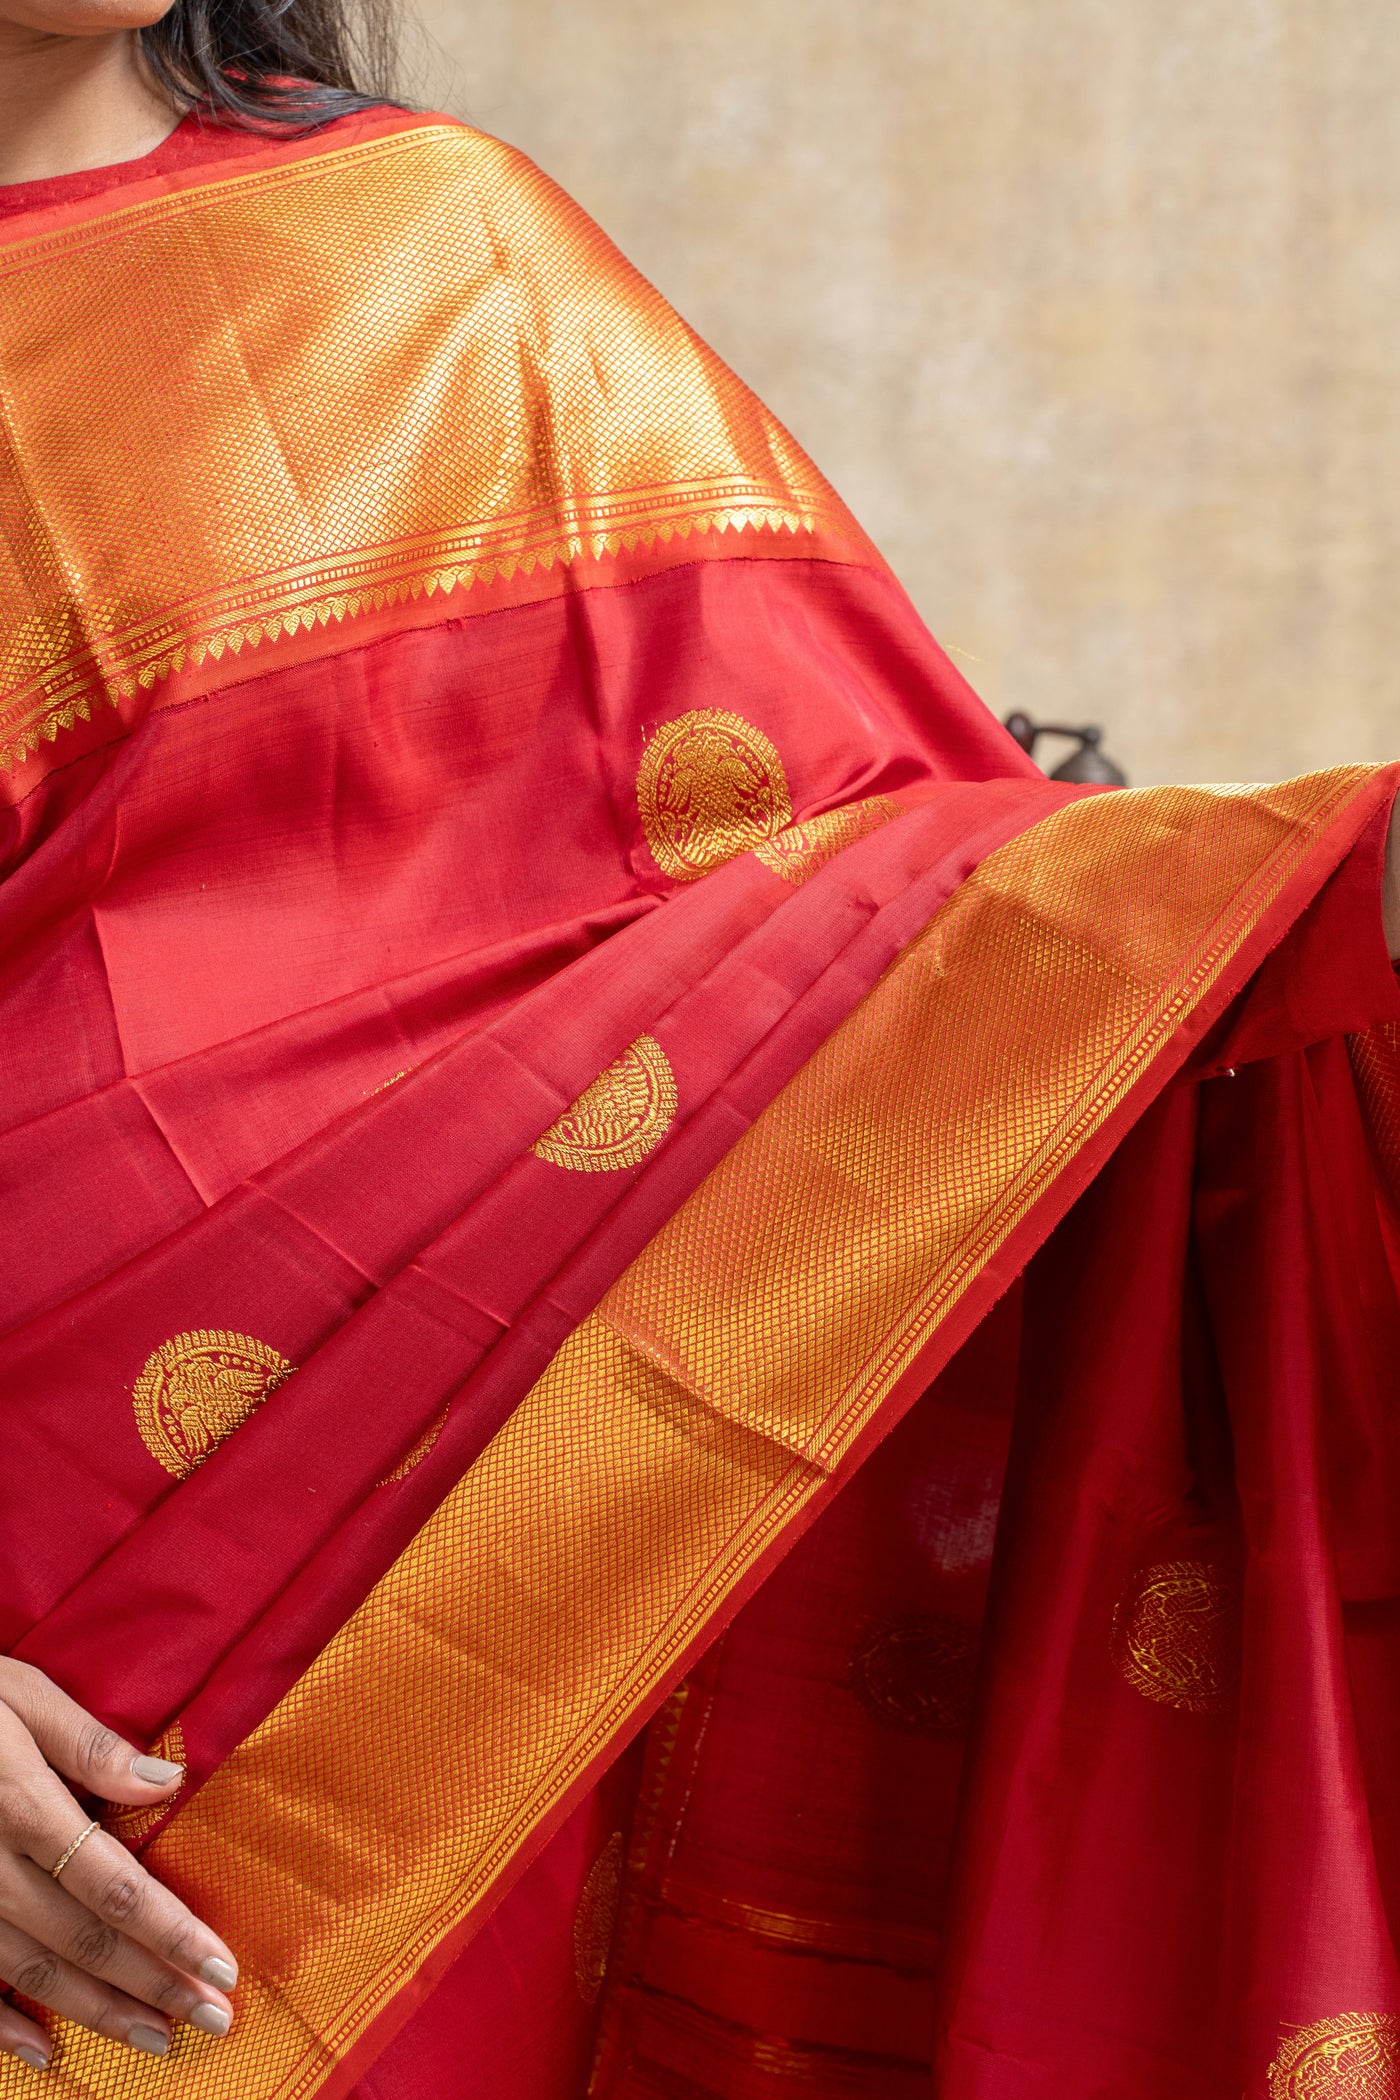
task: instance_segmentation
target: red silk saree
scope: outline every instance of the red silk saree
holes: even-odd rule
[[[1394,1783],[1400,1728],[1395,1416],[1399,1000],[1381,936],[1377,879],[1395,769],[1361,766],[1264,789],[1084,793],[1042,780],[935,648],[867,539],[788,436],[544,177],[461,126],[383,113],[293,144],[181,134],[167,153],[11,212],[0,227],[0,359],[5,379],[0,655],[4,1329],[0,1337],[0,1610],[5,1646],[188,1773],[168,1813],[108,1820],[239,1952],[238,2024],[223,2043],[183,2030],[163,2063],[63,2031],[50,2084],[90,2100],[821,2095],[1297,2100],[1400,2092]]]

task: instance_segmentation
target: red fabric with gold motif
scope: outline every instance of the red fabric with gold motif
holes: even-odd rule
[[[232,670],[185,606],[194,642],[120,682],[110,636],[92,645],[110,699],[24,729],[0,891],[4,1328],[0,1341],[0,1620],[4,1641],[112,1721],[188,1760],[191,1794],[289,1693],[622,1271],[978,867],[1078,795],[1044,782],[976,701],[856,530],[816,502],[798,523],[697,524],[498,574],[452,596],[381,594],[362,628],[268,623]],[[1135,2100],[1341,2100],[1400,2064],[1392,1835],[1394,1227],[1340,1037],[1400,1017],[1376,908],[1387,783],[1320,842],[1266,939],[1298,923],[1230,1011],[1186,1010],[1161,1092],[1067,1218],[920,1400],[703,1654],[648,1727],[520,1862],[522,1876],[445,1974],[431,1962],[316,2088],[334,2096],[751,2100],[780,2092],[1039,2100],[1071,2090]],[[3,198],[11,253],[98,224],[104,199],[178,202],[235,160],[260,181],[276,149],[187,123],[149,160]],[[546,480],[567,446],[543,417],[532,457]],[[378,137],[352,122],[297,153]]]

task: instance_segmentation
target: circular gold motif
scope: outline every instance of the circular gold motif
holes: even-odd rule
[[[1219,1712],[1227,1699],[1229,1602],[1223,1571],[1203,1561],[1174,1561],[1155,1564],[1136,1571],[1118,1603],[1113,1630],[1113,1656],[1125,1680],[1147,1699],[1191,1712]]]
[[[157,1349],[148,1360],[132,1390],[137,1426],[150,1452],[167,1471],[180,1479],[193,1470],[296,1368],[274,1349],[252,1337],[223,1331],[199,1330],[177,1335]]]
[[[439,1413],[394,1469],[385,1475],[378,1485],[383,1486],[402,1480],[426,1458],[435,1446],[447,1421],[450,1408],[450,1402]]]
[[[106,1804],[101,1815],[102,1826],[126,1845],[134,1847],[158,1824],[180,1799],[184,1782],[175,1794],[154,1805]],[[150,1748],[150,1755],[182,1766],[187,1763],[186,1748],[179,1720],[171,1723]]]
[[[907,1733],[949,1738],[965,1734],[972,1715],[978,1646],[976,1630],[963,1624],[929,1616],[907,1615],[866,1633],[852,1654],[850,1687],[872,1717],[883,1725]]]
[[[786,827],[771,840],[755,847],[756,857],[774,873],[795,886],[801,884],[857,840],[873,833],[901,813],[899,804],[888,796],[874,796]]]
[[[648,847],[662,872],[680,881],[694,880],[711,868],[759,845],[790,823],[792,810],[784,769],[777,750],[764,733],[736,713],[698,709],[661,726],[646,745],[637,780],[638,803]]]
[[[636,1165],[660,1143],[675,1114],[678,1099],[674,1076],[662,1046],[649,1035],[642,1035],[597,1078],[532,1148],[537,1156],[560,1167],[583,1172],[610,1171]]]
[[[1280,2041],[1277,2058],[1268,2071],[1269,2100],[1400,2100],[1400,2017],[1349,2013],[1315,2022]]]
[[[575,1979],[580,1996],[587,2005],[595,2002],[601,1991],[609,1961],[622,1888],[623,1841],[621,1832],[614,1832],[590,1869],[576,1909],[573,1932]]]

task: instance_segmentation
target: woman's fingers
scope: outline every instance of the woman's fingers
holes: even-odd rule
[[[0,1657],[0,1981],[65,2018],[155,2056],[168,2050],[171,2020],[184,2020],[214,2036],[229,2031],[232,2010],[222,1993],[236,1982],[236,1962],[224,1942],[90,1820],[58,1775],[60,1771],[83,1791],[116,1801],[137,1802],[167,1799],[182,1777],[180,1767],[144,1757],[29,1666]],[[48,2063],[51,2048],[44,2030],[12,2005],[0,2001],[0,2049],[39,2070]]]
[[[102,1923],[154,1953],[190,1978],[197,1978],[216,1993],[234,1988],[238,1967],[228,1947],[175,1896],[147,1873],[116,1839],[96,1830],[71,1858],[60,1879],[63,1889]],[[71,1823],[65,1845],[82,1825]],[[48,1865],[50,1854],[37,1855],[37,1865]],[[52,1859],[60,1856],[64,1846],[51,1846]]]
[[[102,1926],[117,1931],[209,1988],[195,1995],[207,1998],[232,1988],[237,1978],[237,1964],[226,1944],[142,1868],[125,1847],[97,1828],[70,1850],[90,1820],[40,1756],[22,1720],[0,1703],[0,1848],[30,1861],[46,1875],[64,1861],[58,1885]],[[26,1930],[34,1929],[34,1921],[28,1915],[17,1920]]]
[[[117,1840],[100,1830],[94,1830],[70,1857],[58,1884],[104,1928],[121,1934],[207,1987],[196,1995],[206,1998],[233,1987],[237,1979],[237,1965],[228,1947],[177,1898],[152,1877]],[[85,1824],[81,1811],[72,1803],[69,1819],[26,1849],[31,1860],[47,1874]]]
[[[23,2015],[12,2005],[0,1999],[0,2051],[17,2058],[34,2070],[47,2068],[51,2052],[50,2040],[43,2028]]]
[[[162,2013],[115,1990],[71,1964],[27,1934],[7,1924],[0,1924],[0,1978],[28,1999],[85,2028],[151,2055],[164,2056],[170,2044],[170,2023]]]
[[[233,2009],[223,1995],[155,1955],[100,1919],[33,1863],[11,1857],[0,1859],[0,1922],[14,1925],[78,1969],[90,1973],[128,1997],[160,2011],[172,2021],[185,2022],[212,2036],[228,2033]]]
[[[179,1783],[183,1767],[146,1756],[91,1716],[34,1667],[7,1658],[0,1660],[0,1700],[29,1732],[47,1762],[84,1791],[121,1804],[158,1802]]]

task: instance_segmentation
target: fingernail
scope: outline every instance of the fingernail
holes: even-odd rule
[[[18,2058],[29,2067],[38,2070],[46,2070],[49,2065],[49,2059],[37,2050],[27,2047],[18,2047],[15,2052]]]
[[[222,2036],[228,2033],[231,2023],[231,2015],[226,2009],[203,2001],[193,2009],[188,2017],[188,2024],[201,2031],[214,2036]]]
[[[237,1985],[238,1971],[234,1964],[221,1958],[211,1957],[202,1964],[199,1971],[201,1979],[215,1988],[228,1992]]]
[[[134,1776],[149,1785],[164,1787],[183,1774],[184,1767],[180,1764],[144,1755],[132,1759],[131,1770]]]
[[[162,2056],[167,2053],[170,2041],[168,2034],[145,2025],[136,2025],[128,2029],[126,2039],[132,2047],[154,2056]]]

